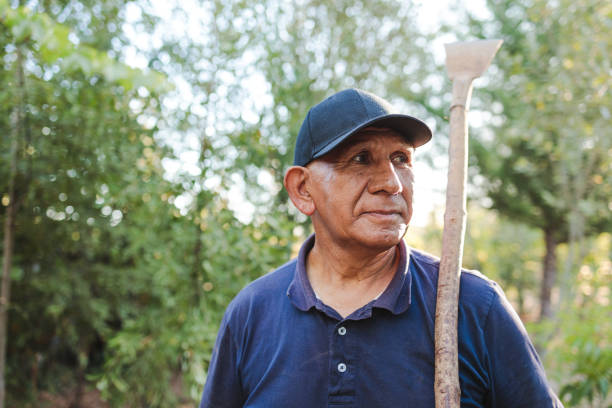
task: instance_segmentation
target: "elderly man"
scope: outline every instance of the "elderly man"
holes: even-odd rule
[[[343,407],[347,408],[434,407],[434,323],[438,260],[426,254],[406,247],[403,241],[412,213],[414,149],[429,141],[432,135],[426,124],[413,117],[395,113],[391,105],[379,97],[360,90],[349,89],[333,95],[310,109],[297,138],[294,165],[288,169],[283,182],[294,205],[311,219],[315,233],[304,242],[297,258],[245,287],[229,305],[219,331],[200,407]],[[523,326],[498,286],[478,272],[466,271],[462,274],[458,321],[461,407],[558,407],[562,406],[549,387],[540,362]]]

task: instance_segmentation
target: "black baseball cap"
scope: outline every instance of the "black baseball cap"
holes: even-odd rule
[[[432,137],[432,132],[424,122],[411,116],[398,113],[394,107],[387,101],[371,93],[358,89],[350,88],[332,95],[310,109],[299,131],[296,143],[294,159],[294,165],[304,166],[311,161],[324,155],[361,129],[370,126],[390,128],[405,136],[415,148],[428,142]]]

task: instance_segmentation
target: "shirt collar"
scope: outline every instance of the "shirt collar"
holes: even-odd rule
[[[409,250],[402,239],[398,245],[399,261],[395,275],[383,293],[376,299],[352,314],[351,316],[355,315],[359,318],[365,318],[370,316],[372,308],[378,308],[385,309],[396,315],[405,312],[411,304],[411,275],[409,271],[409,261],[410,257]],[[307,255],[314,246],[315,236],[313,233],[301,246],[296,262],[296,266],[294,276],[287,290],[287,295],[295,307],[303,311],[307,311],[316,306],[318,301],[307,276],[306,269],[306,265]]]

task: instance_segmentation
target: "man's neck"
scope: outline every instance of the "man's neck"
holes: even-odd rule
[[[335,246],[327,246],[316,240],[314,246],[308,255],[306,265],[308,278],[315,293],[324,303],[333,308],[344,318],[380,295],[386,288],[395,274],[399,260],[398,246],[377,252],[365,251],[356,251],[351,248],[343,248]]]

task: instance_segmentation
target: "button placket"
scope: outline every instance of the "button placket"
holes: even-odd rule
[[[353,336],[349,336],[347,327],[350,325],[352,331],[352,326],[346,321],[336,321],[334,326],[330,334],[330,376],[328,400],[334,407],[338,404],[345,405],[350,405],[354,399],[355,393],[355,374],[354,363],[355,355],[354,351]]]
[[[347,368],[345,363],[343,362],[339,362],[337,368],[339,373],[345,373]],[[343,336],[346,335],[346,327],[342,326],[341,326],[336,330],[336,334],[337,332],[339,336]],[[343,343],[345,342],[343,341],[342,341]]]
[[[340,336],[338,339],[338,343],[336,344],[340,344],[340,343],[344,344],[346,340],[342,339],[341,338],[346,335],[347,331],[346,327],[345,326],[341,326],[337,328],[336,333]],[[341,360],[337,365],[336,367],[338,372],[342,374],[346,372],[347,370],[347,363]],[[341,347],[342,350],[345,347]]]

